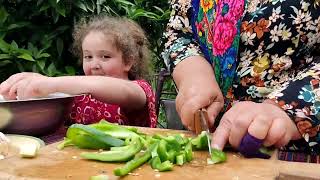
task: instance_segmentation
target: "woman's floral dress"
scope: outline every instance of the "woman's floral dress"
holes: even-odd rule
[[[296,124],[304,140],[293,142],[287,146],[285,150],[303,151],[313,154],[320,154],[320,90],[319,86],[320,76],[320,58],[316,58],[316,55],[320,56],[320,0],[302,0],[298,1],[288,0],[242,0],[171,0],[172,13],[165,34],[165,49],[162,55],[167,66],[172,71],[177,64],[189,56],[203,56],[213,65],[216,77],[226,101],[226,108],[230,107],[234,101],[247,100],[258,102],[268,98],[277,102],[288,114]]]
[[[157,122],[157,118],[155,108],[155,96],[152,88],[149,83],[144,80],[136,80],[132,82],[136,82],[144,91],[146,95],[146,104],[143,109],[131,112],[125,112],[119,105],[102,102],[94,98],[90,94],[76,97],[71,108],[70,117],[71,123],[76,123],[87,124],[96,123],[103,119],[104,119],[110,122],[125,125],[141,126],[148,127],[152,127],[152,128],[156,127]]]

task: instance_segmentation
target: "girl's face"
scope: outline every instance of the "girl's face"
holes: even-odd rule
[[[82,42],[83,60],[83,70],[86,75],[98,75],[107,76],[124,79],[128,79],[128,73],[131,67],[130,62],[128,65],[124,64],[122,57],[122,53],[113,45],[112,41],[107,38],[102,32],[95,31],[93,32],[89,32]]]

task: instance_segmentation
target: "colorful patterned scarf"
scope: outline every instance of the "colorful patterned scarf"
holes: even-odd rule
[[[227,93],[231,88],[234,77],[237,64],[237,59],[239,43],[241,22],[245,6],[245,0],[192,0],[193,13],[192,16],[192,28],[194,37],[198,42],[202,51],[209,63],[213,65],[216,79],[219,84],[223,94],[226,96]]]

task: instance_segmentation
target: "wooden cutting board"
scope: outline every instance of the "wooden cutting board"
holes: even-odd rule
[[[173,171],[167,172],[157,172],[151,169],[150,165],[146,164],[122,179],[142,180],[140,179],[162,179],[171,180],[217,179],[239,180],[258,179],[293,179],[300,180],[302,175],[306,179],[320,179],[320,165],[307,163],[302,163],[288,162],[276,160],[274,152],[273,158],[268,160],[260,159],[247,159],[240,156],[239,154],[232,152],[227,153],[228,158],[226,163],[211,165],[206,165],[206,159],[209,153],[205,151],[195,151],[195,157],[193,161],[182,166],[175,166]],[[112,174],[113,169],[123,164],[112,164],[100,162],[84,160],[79,157],[79,154],[85,150],[74,148],[76,147],[68,147],[61,151],[56,148],[58,143],[55,143],[41,148],[37,157],[33,159],[24,159],[14,155],[3,160],[0,160],[0,179],[29,180],[60,180],[64,179],[71,180],[88,180],[92,175],[106,174],[110,176],[110,179],[119,179]],[[190,133],[185,131],[180,131],[157,129],[141,128],[141,130],[149,134],[156,133],[160,133],[164,134],[171,133]],[[277,175],[281,172],[281,176]]]

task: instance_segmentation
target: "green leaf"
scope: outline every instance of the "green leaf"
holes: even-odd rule
[[[4,53],[8,53],[10,48],[10,45],[4,41],[5,40],[0,39],[0,50],[4,52]]]
[[[42,53],[36,58],[46,58],[52,56],[50,54],[46,53]]]
[[[88,10],[85,4],[81,2],[77,2],[75,5],[79,8],[86,12],[88,12]]]
[[[163,14],[164,12],[160,7],[154,6],[152,7],[159,11]]]
[[[18,44],[13,40],[11,43],[12,50],[13,49],[18,49]]]
[[[61,57],[64,46],[64,43],[62,39],[60,38],[58,38],[56,42],[57,51],[59,56],[60,57]]]
[[[43,60],[39,60],[38,59],[37,64],[43,72],[44,69],[45,67],[45,61]]]
[[[18,23],[10,24],[7,28],[7,30],[11,30],[24,27],[29,25],[32,23],[26,22],[16,22]]]
[[[42,6],[41,7],[39,11],[41,12],[46,10],[51,6],[49,4],[45,4]]]
[[[115,0],[116,2],[126,5],[130,6],[134,6],[136,5],[128,1],[124,0]]]
[[[75,75],[75,71],[74,67],[70,66],[66,66],[65,68],[66,72],[70,75]]]
[[[43,3],[43,0],[38,0],[36,5],[39,6]]]
[[[5,61],[0,61],[0,67],[7,66],[5,65],[12,64],[12,62],[8,60],[3,60]]]
[[[8,54],[0,54],[0,59],[11,59],[11,56]]]
[[[0,8],[0,23],[3,24],[7,19],[7,18],[9,15],[6,10],[2,5]]]
[[[48,68],[47,71],[49,76],[54,76],[56,71],[57,71],[55,65],[52,63],[51,63]]]
[[[29,54],[24,53],[24,54],[18,56],[18,58],[23,59],[30,61],[35,61],[31,55]]]
[[[55,11],[51,11],[53,12],[51,13],[55,24],[58,22],[59,18],[59,13],[58,15]]]
[[[66,10],[64,4],[61,3],[59,4],[58,5],[56,8],[56,11],[61,15],[64,17],[66,17],[65,12],[66,14]]]

